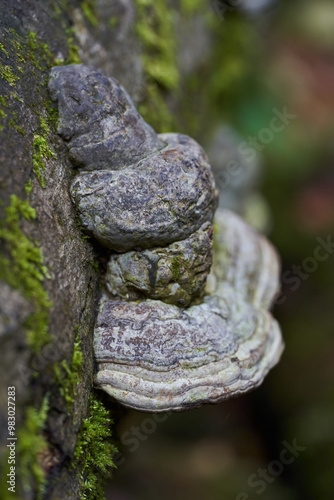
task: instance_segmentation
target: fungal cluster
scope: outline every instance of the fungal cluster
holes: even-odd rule
[[[278,289],[278,258],[271,244],[230,211],[218,210],[215,219],[215,249],[213,253],[213,219],[217,205],[217,189],[208,159],[202,148],[188,136],[171,133],[158,135],[140,116],[129,96],[119,83],[95,68],[83,64],[52,68],[49,87],[52,98],[58,102],[60,120],[58,132],[67,143],[70,159],[77,172],[71,184],[71,195],[82,225],[99,243],[110,250],[110,254],[99,311],[95,327],[94,350],[98,368],[95,384],[126,406],[149,412],[180,411],[206,403],[218,402],[245,392],[259,385],[267,373],[279,360],[283,347],[279,327],[268,310]]]

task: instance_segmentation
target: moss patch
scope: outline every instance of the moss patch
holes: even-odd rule
[[[26,196],[27,194],[27,197],[30,193],[32,189],[31,179],[29,179],[25,184],[24,188]]]
[[[158,132],[165,132],[172,129],[174,124],[173,119],[166,105],[164,95],[165,91],[173,91],[177,88],[178,80],[178,71],[176,66],[175,47],[171,16],[170,10],[164,0],[135,0],[137,14],[136,31],[143,45],[142,63],[145,77],[146,94],[143,101],[139,104],[138,109],[140,113],[153,127]]]
[[[36,104],[40,104],[39,94],[41,93],[41,87],[47,87],[48,77],[45,73],[54,65],[54,58],[48,47],[45,43],[38,41],[36,34],[30,31],[23,40],[12,28],[4,32],[6,43],[6,50],[9,54],[12,67],[0,65],[1,76],[13,87],[20,78],[19,74],[24,72],[20,63],[28,64],[29,67],[25,67],[25,72],[35,75],[36,69],[42,72],[39,81],[36,79],[34,98],[36,102],[28,104],[32,96],[30,95],[23,99],[17,95],[16,90],[8,91],[5,96],[0,96],[0,103],[3,108],[8,108],[5,114],[9,116],[8,128],[14,130],[24,137],[27,135],[26,127],[31,121],[24,120],[20,108],[19,112],[15,111],[14,100],[22,104],[27,104],[32,110],[34,114],[41,115],[36,110]],[[42,160],[50,156],[50,150],[44,140],[47,134],[45,122],[40,122],[39,126],[42,130],[42,134],[37,133],[33,138],[33,167],[41,185],[43,185],[43,181],[41,171],[44,167]],[[2,115],[5,110],[0,110]],[[21,119],[21,123],[17,122]]]
[[[171,265],[171,269],[174,282],[175,281],[177,281],[180,275],[180,263],[178,257],[174,256],[172,259]]]
[[[180,3],[180,8],[183,15],[188,16],[192,15],[198,11],[202,14],[203,14],[202,9],[203,11],[203,0],[181,0]]]
[[[34,496],[37,500],[41,499],[44,491],[45,481],[45,475],[40,465],[39,460],[40,455],[47,447],[46,441],[42,434],[47,417],[48,407],[48,396],[45,396],[39,410],[29,407],[26,411],[24,423],[17,433],[17,446],[19,479],[22,483],[24,491],[34,491]]]
[[[3,44],[0,42],[0,50],[5,54],[8,59],[9,57],[9,56],[8,52],[5,48]]]
[[[89,22],[94,27],[98,26],[98,21],[95,14],[95,0],[82,0],[80,3],[81,9],[84,16]]]
[[[83,356],[80,346],[79,335],[79,325],[75,327],[76,334],[70,366],[68,366],[67,361],[63,360],[59,365],[55,364],[54,367],[56,381],[59,387],[61,396],[63,397],[68,408],[73,404],[75,396],[77,395],[77,385],[80,379],[79,373],[82,366]],[[62,369],[63,375],[61,372]]]
[[[43,263],[43,258],[41,249],[28,238],[23,232],[20,227],[20,219],[31,221],[37,217],[35,211],[27,201],[22,200],[15,195],[11,195],[10,200],[10,205],[5,209],[6,217],[0,224],[0,240],[6,253],[0,256],[0,277],[12,287],[21,291],[24,297],[28,299],[33,306],[34,311],[27,320],[26,325],[27,342],[30,348],[34,352],[38,352],[40,349],[49,339],[47,331],[48,323],[48,312],[50,305],[47,294],[42,285],[43,280],[49,277],[47,270]],[[6,254],[11,257],[10,261]]]
[[[88,416],[83,420],[76,447],[73,465],[81,470],[80,479],[80,493],[79,498],[82,500],[104,500],[103,482],[110,474],[110,468],[115,466],[113,462],[113,457],[117,450],[110,440],[111,434],[111,427],[113,423],[108,411],[100,401],[91,396],[89,401]]]
[[[45,61],[47,66],[52,66],[53,56],[49,50],[47,44],[38,42],[35,33],[29,31],[27,39],[27,45],[29,50],[27,55],[30,60],[36,69],[42,70],[44,69],[41,64],[41,60]]]
[[[75,31],[73,28],[69,28],[65,30],[68,52],[66,61],[64,63],[65,65],[74,64],[78,64],[81,62],[79,56],[79,47],[75,44],[74,39]]]
[[[111,31],[117,26],[118,20],[116,16],[111,16],[108,20],[107,27],[108,25],[108,27]]]
[[[19,81],[19,77],[17,75],[13,74],[12,69],[11,70],[10,66],[6,65],[5,66],[0,63],[0,74],[1,78],[5,80],[10,86],[14,87],[17,84],[15,83],[18,79]]]
[[[13,118],[11,118],[8,124],[8,126],[10,129],[13,128],[20,134],[24,137],[26,136],[26,134],[22,127],[18,126],[15,122]]]
[[[59,113],[57,105],[51,101],[47,101],[46,105],[47,119],[49,126],[54,133],[57,133],[57,130],[59,122]]]
[[[40,118],[39,127],[40,125],[41,133],[39,134],[35,134],[33,137],[33,145],[32,143],[33,151],[33,159],[32,157],[33,170],[41,186],[44,188],[45,184],[44,179],[42,175],[41,170],[45,170],[44,160],[47,160],[56,155],[52,152],[48,145],[47,140],[48,128],[43,118]]]

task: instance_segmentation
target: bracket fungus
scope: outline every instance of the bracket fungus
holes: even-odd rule
[[[60,119],[58,132],[67,143],[71,160],[77,171],[71,186],[72,199],[84,229],[111,251],[94,334],[94,349],[97,366],[95,384],[126,406],[148,412],[181,411],[208,403],[216,403],[246,392],[260,385],[269,370],[278,362],[284,347],[279,327],[268,310],[278,290],[279,261],[276,252],[268,241],[230,211],[218,209],[214,221],[214,246],[212,242],[212,224],[217,205],[217,189],[208,159],[204,151],[193,139],[181,134],[156,134],[138,113],[129,96],[119,83],[95,68],[83,64],[52,68],[49,87],[52,98],[58,102]]]

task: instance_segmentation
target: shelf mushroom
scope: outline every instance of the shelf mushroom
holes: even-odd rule
[[[217,204],[217,189],[208,159],[202,148],[190,137],[179,134],[156,134],[137,112],[129,96],[119,83],[95,68],[83,64],[52,68],[49,87],[52,98],[58,102],[60,119],[58,132],[67,143],[71,160],[78,171],[71,184],[71,194],[83,227],[111,252],[94,333],[94,349],[97,366],[95,384],[125,406],[148,412],[182,411],[208,403],[216,403],[247,392],[261,384],[268,372],[278,361],[284,348],[279,326],[268,310],[279,288],[279,263],[277,255],[271,244],[232,212],[219,209],[212,224]]]

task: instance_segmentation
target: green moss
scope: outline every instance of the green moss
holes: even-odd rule
[[[85,234],[81,234],[80,237],[82,241],[89,240],[91,239],[90,235]]]
[[[3,78],[10,86],[14,87],[16,84],[15,82],[20,79],[19,78],[19,77],[13,74],[11,69],[9,65],[3,66],[0,62],[0,72],[1,78]]]
[[[110,474],[110,468],[114,466],[113,457],[117,450],[110,440],[111,436],[111,426],[113,423],[108,411],[100,401],[91,396],[89,401],[88,416],[83,420],[76,447],[73,465],[81,470],[80,479],[80,500],[100,500],[104,499],[103,486],[103,482]]]
[[[79,333],[79,326],[76,326],[75,329],[76,333],[73,351],[70,365],[69,367],[65,359],[60,364],[60,368],[58,365],[54,365],[54,368],[56,381],[59,387],[60,393],[64,399],[69,409],[74,402],[74,398],[77,394],[76,389],[80,378],[79,373],[82,366],[83,358],[82,352],[80,348]],[[60,373],[62,368],[63,373],[64,374]]]
[[[8,59],[9,57],[9,56],[8,52],[5,48],[3,44],[0,42],[0,50],[5,54]]]
[[[35,33],[31,31],[28,34],[26,38],[22,43],[18,40],[19,36],[14,29],[10,29],[11,35],[9,42],[13,45],[14,53],[18,61],[24,63],[31,62],[35,68],[42,71],[53,66],[53,56],[49,50],[47,44],[38,41]],[[22,72],[23,71],[17,64],[17,69]]]
[[[53,56],[49,50],[47,44],[38,41],[35,33],[31,31],[27,35],[26,47],[22,47],[14,38],[12,43],[16,44],[16,52],[17,56],[22,62],[26,62],[28,60],[32,63],[35,68],[42,71],[46,68],[50,68],[53,64]],[[22,56],[22,49],[25,53],[25,57]]]
[[[18,35],[16,33],[13,29],[12,32],[14,36],[11,41],[13,41],[12,42],[14,46],[16,55],[19,61],[25,63],[26,61],[26,60],[22,54],[22,47],[21,45],[14,37]]]
[[[15,124],[15,122],[13,118],[11,118],[9,122],[8,126],[10,129],[13,128],[24,137],[25,137],[26,133],[25,132],[22,128]]]
[[[10,35],[7,41],[11,57],[12,64],[17,71],[24,71],[18,65],[18,61],[26,63],[30,62],[37,69],[44,73],[41,78],[40,86],[47,87],[48,76],[44,74],[53,64],[53,56],[49,50],[47,44],[38,41],[35,33],[30,31],[21,44],[18,39],[19,35],[12,29],[10,29]],[[40,172],[43,167],[40,156],[42,153],[46,159],[51,152],[44,142],[46,138],[46,133],[41,134],[42,140],[37,136],[34,137],[34,142],[33,147],[34,151],[33,166],[41,184],[43,184],[43,180]],[[11,118],[8,123],[9,128],[14,129],[23,136],[27,135],[24,129],[17,122],[17,114],[12,110],[11,112]],[[15,76],[13,67],[1,67],[2,74],[13,87],[15,82],[19,77]],[[22,104],[25,102],[13,91],[4,96],[0,96],[0,103],[5,107],[11,104],[11,97]],[[31,68],[25,70],[31,72]],[[30,106],[33,108],[34,104]]]
[[[48,396],[46,395],[39,410],[32,407],[27,408],[24,423],[17,433],[17,447],[19,480],[22,482],[24,491],[34,491],[34,498],[40,500],[43,494],[45,485],[45,475],[39,462],[39,458],[42,452],[47,448],[47,444],[42,434],[47,417],[48,407]]]
[[[4,250],[5,254],[0,255],[0,277],[12,287],[21,291],[24,297],[28,299],[34,309],[32,313],[28,318],[25,325],[28,345],[33,352],[38,352],[40,349],[49,339],[47,331],[48,327],[48,312],[50,305],[47,294],[42,285],[43,280],[49,277],[47,270],[43,263],[43,258],[41,250],[24,234],[20,227],[20,220],[23,219],[29,221],[34,220],[36,216],[35,210],[31,207],[27,201],[22,200],[15,195],[11,195],[10,200],[10,205],[5,209],[6,215],[5,219],[0,223],[0,240]],[[11,257],[11,259],[7,258],[7,255]]]
[[[98,21],[95,15],[95,0],[82,0],[80,3],[81,9],[84,16],[90,23],[94,27],[98,26]]]
[[[44,119],[40,118],[40,122],[39,125],[44,135],[47,135],[49,132],[49,130],[46,123]]]
[[[36,39],[36,35],[34,32],[30,31],[28,34],[27,41],[28,39],[28,44],[29,48],[33,51],[36,51],[38,47],[37,41]]]
[[[254,36],[254,30],[245,19],[238,15],[231,15],[222,33],[217,34],[221,43],[216,45],[216,52],[213,57],[221,62],[216,68],[216,71],[212,73],[210,81],[210,97],[220,104],[220,108],[224,107],[227,96],[234,97],[247,78],[249,72],[252,59],[252,52],[257,45],[257,41]]]
[[[115,16],[113,16],[108,19],[108,23],[107,24],[110,30],[113,30],[117,24],[117,17]]]
[[[12,95],[14,99],[23,104],[24,104],[24,103],[23,99],[21,99],[15,94]]]
[[[51,101],[47,101],[46,103],[46,107],[47,117],[48,123],[53,132],[57,133],[57,130],[59,122],[59,115],[58,106],[56,105]]]
[[[167,91],[175,91],[177,87],[179,77],[176,62],[174,36],[172,28],[172,23],[171,14],[167,4],[162,0],[135,0],[137,14],[136,31],[142,43],[143,47],[142,63],[146,82],[146,95],[142,103],[138,104],[139,111],[148,122],[159,132],[164,132],[172,129],[174,125],[172,116],[169,112],[165,102],[164,93]]]
[[[36,53],[38,49],[38,46],[35,33],[31,32],[29,32],[27,39],[27,44],[29,48],[29,52],[28,56],[30,61],[34,66],[37,69],[41,70],[43,69],[39,63],[38,59],[37,61]]]
[[[35,134],[33,138],[33,161],[32,159],[33,167],[33,172],[35,173],[40,184],[44,189],[45,183],[41,171],[42,169],[45,170],[45,167],[43,162],[43,158],[50,158],[53,153],[49,150],[46,139],[39,135]]]
[[[45,475],[40,463],[41,454],[47,449],[47,443],[42,433],[47,419],[48,405],[48,394],[43,399],[40,409],[38,410],[30,406],[26,409],[22,425],[18,429],[16,435],[17,439],[16,444],[16,493],[8,492],[8,484],[6,484],[7,476],[3,474],[0,480],[0,488],[2,500],[17,500],[23,497],[19,494],[25,492],[25,496],[29,493],[29,498],[33,496],[37,500],[41,500],[45,486]],[[8,470],[7,456],[2,465],[2,471]]]
[[[79,56],[78,51],[79,53],[79,48],[74,42],[74,38],[75,32],[73,28],[69,28],[65,30],[66,37],[68,50],[67,58],[65,62],[64,63],[65,65],[74,64],[78,64],[81,62]]]
[[[2,106],[7,107],[8,105],[6,102],[5,98],[2,96],[0,96],[0,102]]]
[[[29,32],[27,39],[27,45],[29,50],[28,53],[28,57],[35,67],[35,68],[43,71],[45,68],[41,65],[41,61],[45,62],[47,67],[51,67],[53,64],[53,56],[49,50],[47,44],[42,42],[38,42],[35,33]]]
[[[26,136],[26,134],[24,130],[20,127],[16,125],[14,125],[15,130],[24,137]]]
[[[171,90],[176,88],[178,81],[178,72],[176,67],[175,46],[173,39],[173,35],[170,10],[163,0],[150,1],[144,0],[135,0],[137,10],[138,20],[136,27],[136,31],[143,44],[145,52],[143,56],[143,65],[147,76],[164,88]]]
[[[27,194],[27,197],[30,193],[32,189],[31,179],[29,179],[25,184],[24,188],[26,196]]]
[[[211,21],[211,29],[213,45],[212,55],[205,62],[195,76],[192,88],[187,84],[189,90],[183,102],[183,108],[189,112],[192,103],[196,100],[196,114],[199,119],[196,130],[189,129],[188,133],[201,136],[202,141],[209,140],[213,129],[223,120],[240,130],[238,120],[244,121],[247,114],[243,108],[243,96],[249,95],[249,88],[262,85],[257,82],[259,72],[255,70],[260,47],[259,37],[254,27],[246,18],[236,11],[229,13],[224,22],[224,30],[216,15]]]
[[[178,257],[174,256],[172,259],[171,265],[171,269],[174,282],[175,280],[176,282],[180,275],[180,263],[178,259]]]
[[[41,58],[49,64],[50,63],[53,61],[53,56],[49,50],[47,44],[42,42],[41,42],[39,46],[41,54]]]
[[[41,170],[45,170],[45,166],[43,160],[47,160],[56,155],[52,152],[48,145],[46,138],[49,131],[44,119],[40,118],[39,126],[41,130],[41,134],[35,134],[33,137],[33,145],[32,143],[33,151],[32,163],[33,165],[33,172],[35,173],[40,184],[44,188],[45,186],[44,179],[42,175]]]
[[[2,110],[0,110],[0,119],[7,117],[6,113]]]
[[[198,11],[201,11],[203,7],[203,0],[181,0],[180,3],[180,8],[183,15],[188,16],[192,15]]]

